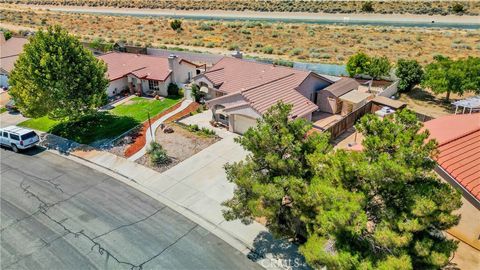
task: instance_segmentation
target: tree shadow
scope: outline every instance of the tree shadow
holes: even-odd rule
[[[312,269],[307,264],[304,257],[298,252],[298,246],[286,240],[275,239],[269,232],[260,232],[255,239],[253,245],[253,250],[246,256],[253,261],[258,262],[266,268],[272,268],[302,269]]]
[[[452,99],[447,102],[445,97],[440,97],[436,96],[431,92],[421,88],[417,87],[415,87],[410,91],[402,93],[402,95],[406,95],[413,100],[416,100],[427,103],[427,104],[432,105],[438,106],[448,111],[452,111],[452,107],[451,102],[455,100]]]
[[[47,132],[51,133],[44,136],[43,145],[50,149],[55,149],[62,153],[68,153],[74,150],[80,150],[87,151],[95,149],[93,143],[100,145],[109,145],[108,142],[120,135],[139,125],[140,123],[132,117],[126,116],[119,116],[111,114],[107,112],[98,112],[94,114],[84,116],[78,119],[62,122],[56,125]]]

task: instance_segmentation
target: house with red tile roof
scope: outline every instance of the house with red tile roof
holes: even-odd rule
[[[438,165],[436,171],[447,181],[461,190],[466,198],[480,210],[480,112],[473,114],[462,114],[450,115],[438,118],[425,122],[425,128],[429,130],[431,138],[435,138],[438,143],[438,155],[436,158]]]
[[[24,38],[12,37],[6,41],[2,32],[0,32],[0,47],[1,45],[0,54],[0,87],[8,87],[8,76],[13,69],[15,63],[20,54],[23,50],[24,45],[28,43],[28,39]]]
[[[231,131],[242,134],[250,127],[256,125],[256,119],[261,117],[270,107],[280,101],[293,105],[291,118],[304,118],[310,121],[313,112],[319,110],[316,101],[318,91],[334,83],[333,77],[319,75],[313,72],[299,70],[282,66],[261,63],[230,57],[224,57],[209,70],[195,77],[194,82],[200,86],[202,91],[207,92],[208,106],[212,109],[214,120],[228,126]]]
[[[97,57],[105,62],[108,68],[107,75],[110,82],[107,92],[108,96],[113,96],[125,91],[146,95],[153,95],[168,96],[167,90],[170,83],[179,84],[187,83],[196,75],[205,70],[205,66],[196,64],[184,59],[182,59],[174,55],[167,57],[148,55],[116,52],[111,52]]]

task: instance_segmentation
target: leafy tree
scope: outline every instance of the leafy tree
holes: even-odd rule
[[[436,94],[446,93],[446,100],[448,103],[451,93],[462,95],[466,92],[480,93],[480,57],[470,57],[463,59],[453,60],[447,57],[441,56],[436,56],[433,63],[428,64],[425,68],[425,74],[421,86],[430,88]]]
[[[419,61],[413,60],[400,59],[397,61],[395,73],[400,80],[399,81],[398,89],[403,92],[410,91],[413,87],[421,82],[423,75],[423,70],[422,66],[417,62]]]
[[[350,77],[352,77],[363,74],[367,74],[369,70],[371,58],[366,54],[362,52],[359,52],[349,58],[346,67],[348,73]]]
[[[293,239],[300,244],[300,251],[312,267],[319,268],[325,266],[329,269],[437,269],[445,266],[457,246],[456,242],[445,238],[441,232],[457,224],[460,216],[451,213],[461,206],[461,195],[449,185],[440,181],[433,172],[436,141],[427,141],[428,135],[411,111],[399,111],[390,118],[381,120],[373,115],[368,115],[361,119],[357,127],[365,136],[362,152],[332,151],[326,134],[306,135],[311,126],[304,119],[288,120],[291,106],[280,103],[272,108],[258,123],[257,127],[248,130],[243,137],[236,139],[250,153],[244,161],[226,165],[227,179],[237,185],[233,198],[223,204],[229,208],[223,214],[228,220],[239,218],[248,223],[256,217],[266,217],[267,226],[276,236]]]
[[[19,110],[25,115],[32,117],[41,117],[47,115],[51,118],[55,119],[68,117],[74,119],[93,112],[100,106],[105,104],[107,99],[106,90],[108,83],[106,76],[106,65],[94,57],[91,52],[83,47],[80,41],[58,26],[37,32],[31,39],[29,43],[25,45],[24,51],[19,57],[9,78],[11,86],[10,93],[14,99]]]
[[[317,134],[306,136],[307,132],[311,129],[311,125],[304,119],[289,120],[289,116],[292,106],[280,103],[271,108],[258,122],[257,126],[248,130],[243,136],[235,139],[239,143],[250,152],[245,161],[225,165],[228,181],[235,183],[237,187],[234,193],[234,197],[223,204],[229,208],[224,213],[226,220],[240,219],[245,223],[252,222],[255,217],[266,217],[269,230],[278,236],[285,236],[295,238],[301,238],[305,236],[304,227],[300,220],[301,210],[295,200],[305,193],[305,189],[311,176],[308,163],[307,156],[313,153],[326,153],[330,148],[327,134]]]
[[[441,232],[457,224],[460,216],[451,213],[461,206],[461,194],[446,183],[440,181],[433,172],[435,162],[430,158],[435,155],[436,141],[426,141],[429,135],[427,131],[422,131],[422,126],[411,111],[404,110],[397,113],[390,119],[381,120],[373,115],[364,116],[356,126],[365,136],[362,153],[354,152],[336,151],[326,162],[324,156],[310,158],[312,164],[316,164],[319,179],[307,188],[309,194],[306,200],[312,210],[301,220],[306,224],[309,234],[307,242],[301,247],[301,251],[312,266],[326,265],[328,269],[439,269],[446,265],[458,245],[455,241],[446,239]]]
[[[391,64],[387,57],[383,56],[384,57],[372,57],[368,69],[367,74],[373,78],[374,79],[378,79],[382,77],[383,76],[388,76],[391,68]]]
[[[182,30],[182,21],[178,19],[174,19],[174,20],[170,22],[170,25],[173,30],[179,32]]]
[[[383,76],[387,76],[391,68],[391,65],[389,61],[386,57],[371,57],[366,54],[362,52],[359,52],[349,58],[346,68],[349,76],[354,77],[360,75],[367,75],[375,79],[377,79]]]

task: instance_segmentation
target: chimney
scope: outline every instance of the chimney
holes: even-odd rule
[[[170,54],[168,58],[168,61],[169,69],[171,72],[171,82],[175,84],[177,83],[175,77],[175,70],[177,63],[177,56],[173,54]]]
[[[241,52],[237,49],[238,50],[236,50],[233,52],[232,52],[231,56],[238,59],[242,59],[243,57],[243,53]]]

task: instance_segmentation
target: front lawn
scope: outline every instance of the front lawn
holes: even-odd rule
[[[111,113],[121,116],[126,116],[131,117],[140,122],[143,122],[148,119],[148,111],[150,114],[150,118],[158,114],[174,105],[180,101],[181,97],[166,98],[161,101],[139,97],[135,97],[123,104],[118,106],[111,110]]]
[[[85,144],[90,144],[96,141],[100,140],[113,138],[133,128],[148,119],[148,111],[152,118],[156,115],[164,111],[179,102],[180,98],[176,97],[172,98],[166,98],[161,101],[151,99],[147,99],[139,97],[135,97],[127,102],[116,107],[109,112],[99,112],[93,115],[83,117],[75,121],[62,121],[54,120],[44,117],[26,120],[18,125],[47,132]]]

